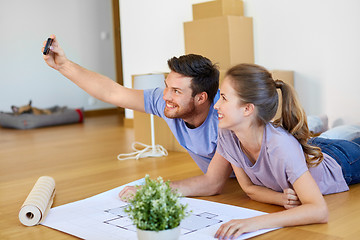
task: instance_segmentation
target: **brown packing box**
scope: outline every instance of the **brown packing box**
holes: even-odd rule
[[[163,146],[166,150],[170,151],[174,151],[187,152],[178,142],[172,133],[166,122],[161,117],[154,116],[154,125],[155,139],[155,143]],[[134,116],[133,123],[135,134],[135,141],[137,141],[151,146],[151,133],[150,114],[134,111]],[[139,75],[132,75],[132,86],[134,86],[134,77]],[[163,73],[166,79],[168,73]]]
[[[272,73],[272,78],[275,80],[281,80],[288,84],[291,84],[289,85],[294,86],[294,73],[293,71],[283,70],[270,70],[271,75]]]
[[[222,69],[227,69],[236,64],[243,63],[254,63],[253,36],[253,29],[252,18],[248,17],[234,16],[225,16],[219,17],[198,20],[184,23],[185,49],[186,54],[193,53],[202,55],[207,57],[214,63],[218,63],[221,70]]]
[[[236,16],[243,16],[243,1],[241,0],[217,0],[215,1],[211,1],[202,3],[194,4],[192,5],[193,13],[193,20],[198,20],[200,19],[216,17],[229,15]]]
[[[274,80],[281,80],[286,83],[294,87],[294,73],[293,71],[277,70],[271,70],[270,73],[271,73]],[[282,100],[281,92],[282,91],[278,90],[279,98],[279,105],[278,110],[274,118],[275,119],[279,118],[281,115],[281,98]]]
[[[220,72],[219,77],[219,89],[221,85],[221,84],[223,81],[225,77],[225,75],[227,71],[227,68],[226,70],[224,69],[219,69],[219,74]]]

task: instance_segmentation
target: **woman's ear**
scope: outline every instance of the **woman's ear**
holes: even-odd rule
[[[244,114],[245,116],[249,116],[253,114],[255,110],[255,108],[254,104],[250,103],[246,103],[248,104],[245,104],[244,110]]]

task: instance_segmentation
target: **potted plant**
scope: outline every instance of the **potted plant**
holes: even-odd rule
[[[125,211],[136,226],[138,238],[140,240],[149,240],[153,239],[160,240],[164,239],[169,240],[173,239],[175,240],[179,238],[180,234],[180,223],[187,215],[186,211],[187,206],[180,203],[179,198],[181,194],[173,190],[169,185],[169,181],[165,182],[160,176],[157,180],[150,179],[149,175],[145,175],[145,184],[141,186],[136,186],[139,188],[133,199],[129,200],[129,204],[125,209]]]

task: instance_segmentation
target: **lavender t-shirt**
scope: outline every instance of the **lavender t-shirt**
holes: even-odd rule
[[[147,113],[151,113],[164,119],[168,125],[175,137],[182,147],[184,147],[202,171],[206,173],[209,164],[216,150],[217,143],[218,121],[217,111],[213,107],[214,103],[212,103],[206,120],[199,127],[192,129],[188,128],[183,120],[179,118],[167,118],[164,114],[165,102],[163,99],[163,89],[159,88],[144,90],[144,98],[145,110]],[[216,102],[219,98],[219,92],[218,92],[213,102]]]
[[[235,166],[243,169],[255,185],[264,186],[275,191],[281,192],[287,188],[291,188],[295,181],[308,170],[311,174],[318,185],[322,194],[330,194],[349,190],[349,189],[344,179],[340,165],[331,157],[324,153],[324,160],[317,166],[308,169],[303,151],[299,142],[289,133],[281,127],[275,127],[269,122],[265,127],[260,153],[257,160],[254,165],[241,150],[239,140],[232,131],[224,129],[219,129],[217,152]]]

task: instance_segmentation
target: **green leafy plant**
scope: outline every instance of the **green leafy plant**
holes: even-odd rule
[[[169,185],[169,181],[165,182],[159,176],[157,180],[150,179],[149,175],[145,175],[145,184],[142,186],[136,186],[139,188],[136,193],[133,199],[129,201],[130,204],[124,209],[138,229],[145,230],[158,231],[175,228],[180,225],[181,220],[187,216],[186,210],[187,206],[180,203],[179,198],[181,194],[171,189]]]

